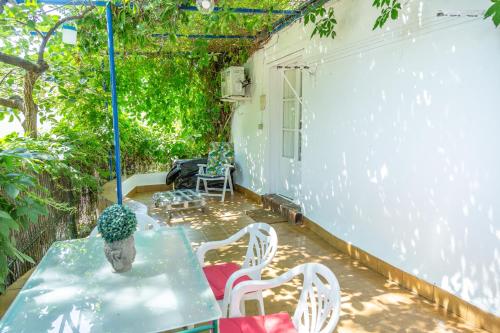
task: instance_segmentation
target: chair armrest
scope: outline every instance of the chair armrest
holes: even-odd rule
[[[240,305],[242,298],[245,294],[263,290],[267,289],[271,289],[279,286],[291,280],[296,276],[302,273],[303,267],[301,267],[305,265],[300,265],[277,277],[269,280],[259,280],[245,281],[238,284],[232,290],[230,294],[229,303],[229,318],[238,317],[242,317],[240,309]]]
[[[223,165],[224,169],[224,172],[226,177],[228,177],[229,176],[232,169],[235,168],[233,165],[229,164],[225,164]]]
[[[247,228],[243,228],[235,234],[226,239],[218,241],[207,242],[200,245],[196,252],[197,257],[199,262],[202,267],[204,266],[205,256],[208,251],[217,249],[224,246],[228,245],[237,241],[241,238],[248,232]]]
[[[197,164],[198,167],[205,167],[208,165],[206,164]]]

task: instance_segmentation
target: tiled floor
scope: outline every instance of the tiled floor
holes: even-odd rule
[[[292,226],[286,223],[272,224],[278,233],[279,249],[274,261],[264,273],[263,279],[274,277],[301,263],[318,262],[325,264],[335,273],[340,283],[342,294],[341,316],[336,332],[484,332],[469,327],[462,323],[460,319],[451,317],[419,297],[406,291],[336,250],[322,239],[307,228]],[[260,208],[259,206],[237,194],[233,198],[223,203],[214,200],[209,202],[207,214],[196,211],[189,211],[173,216],[170,224],[184,227],[194,247],[207,240],[219,240],[225,238],[254,221],[245,214],[245,211]],[[284,286],[265,292],[265,305],[267,313],[285,311],[293,314],[299,290],[300,281],[292,281]],[[241,241],[232,247],[228,247],[216,252],[209,253],[207,260],[213,263],[228,261],[241,261],[245,248],[245,242]],[[8,292],[0,297],[0,317],[4,313],[22,286],[28,274],[10,287]],[[162,211],[151,206],[151,193],[135,194],[134,199],[150,206],[150,214],[159,220],[164,220],[164,215]],[[248,303],[246,311],[250,314],[256,312],[256,305]]]
[[[388,281],[381,275],[374,272],[336,250],[321,238],[307,228],[292,226],[286,223],[272,224],[278,233],[279,249],[274,261],[264,273],[263,279],[274,277],[301,263],[320,262],[332,269],[339,281],[342,292],[342,307],[337,332],[484,332],[463,324],[459,318],[452,317],[421,298]],[[194,247],[207,240],[218,240],[226,238],[254,221],[246,215],[244,211],[261,208],[237,193],[231,200],[221,203],[215,200],[209,202],[207,214],[196,211],[190,211],[173,215],[170,224],[184,227]],[[288,284],[265,293],[265,305],[267,313],[283,311],[293,313],[299,291],[296,287],[301,281],[293,281]],[[227,247],[219,251],[211,253],[206,259],[212,263],[227,261],[242,261],[246,244],[242,241],[233,247]],[[164,221],[162,210],[151,206],[151,193],[136,194],[133,198],[150,206],[150,215]],[[256,305],[248,303],[247,313],[256,312]]]

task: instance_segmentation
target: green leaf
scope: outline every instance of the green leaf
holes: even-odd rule
[[[35,21],[31,20],[28,20],[26,24],[28,28],[32,29],[32,30],[36,29],[36,25]]]
[[[20,190],[14,185],[10,183],[6,185],[4,189],[6,194],[12,199],[16,199],[20,192]]]
[[[9,213],[5,211],[1,210],[0,211],[0,219],[7,220],[13,220],[13,219]]]
[[[489,7],[485,13],[484,17],[485,19],[491,17],[492,17],[493,22],[497,28],[500,24],[500,1],[498,0],[492,0],[493,4]]]
[[[398,17],[398,10],[396,9],[392,9],[391,12],[391,18],[392,20],[396,20]]]

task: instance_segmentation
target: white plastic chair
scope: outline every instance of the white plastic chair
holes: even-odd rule
[[[229,188],[231,195],[234,195],[233,182],[231,174],[231,170],[234,169],[234,165],[224,164],[224,175],[210,175],[206,173],[207,164],[198,164],[199,169],[197,177],[196,192],[200,193],[206,196],[221,197],[221,202],[224,202],[227,189]],[[209,187],[209,182],[217,181],[218,182],[224,180],[223,188]],[[200,191],[200,181],[203,181],[204,191]],[[214,193],[212,192],[222,192],[220,193]]]
[[[231,292],[231,302],[229,308],[230,318],[225,320],[229,320],[243,316],[240,310],[240,303],[248,293],[252,293],[261,292],[265,289],[275,288],[291,280],[298,275],[303,275],[303,285],[297,307],[292,318],[292,322],[299,333],[331,333],[335,328],[339,320],[341,295],[339,283],[333,272],[324,265],[316,263],[309,263],[298,266],[278,277],[270,280],[252,281],[241,282]],[[221,329],[224,324],[221,321]],[[227,333],[222,330],[221,333]]]
[[[231,175],[231,171],[234,167],[234,144],[227,142],[212,142],[210,145],[210,150],[207,159],[207,164],[198,164],[199,170],[197,177],[196,191],[207,196],[221,196],[221,202],[224,202],[228,185],[232,195],[234,194],[233,185],[233,181]],[[224,181],[222,189],[216,188],[209,188],[208,183],[214,181],[218,182],[223,180]],[[203,181],[204,188],[204,192],[200,192],[200,181]],[[220,193],[212,193],[215,191]]]
[[[253,280],[260,280],[262,271],[272,260],[277,250],[278,241],[276,232],[270,225],[263,223],[254,223],[242,229],[227,239],[219,241],[209,242],[200,245],[197,251],[197,257],[201,266],[207,268],[204,264],[205,256],[208,251],[217,249],[235,242],[248,234],[250,235],[248,246],[243,264],[241,268],[232,273],[226,282],[222,301],[218,300],[222,311],[223,317],[227,316],[228,305],[230,301],[232,287],[236,280],[246,276]],[[258,291],[244,295],[244,300],[257,300],[260,313],[265,314],[262,293]],[[242,312],[245,313],[244,301],[242,304]],[[211,265],[213,267],[218,265]]]

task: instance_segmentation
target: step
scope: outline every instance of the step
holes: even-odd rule
[[[289,200],[277,194],[267,194],[262,197],[262,201],[265,209],[269,209],[274,212],[279,214],[283,217],[287,219],[290,224],[298,225],[302,225],[303,216],[301,211],[301,207]]]

